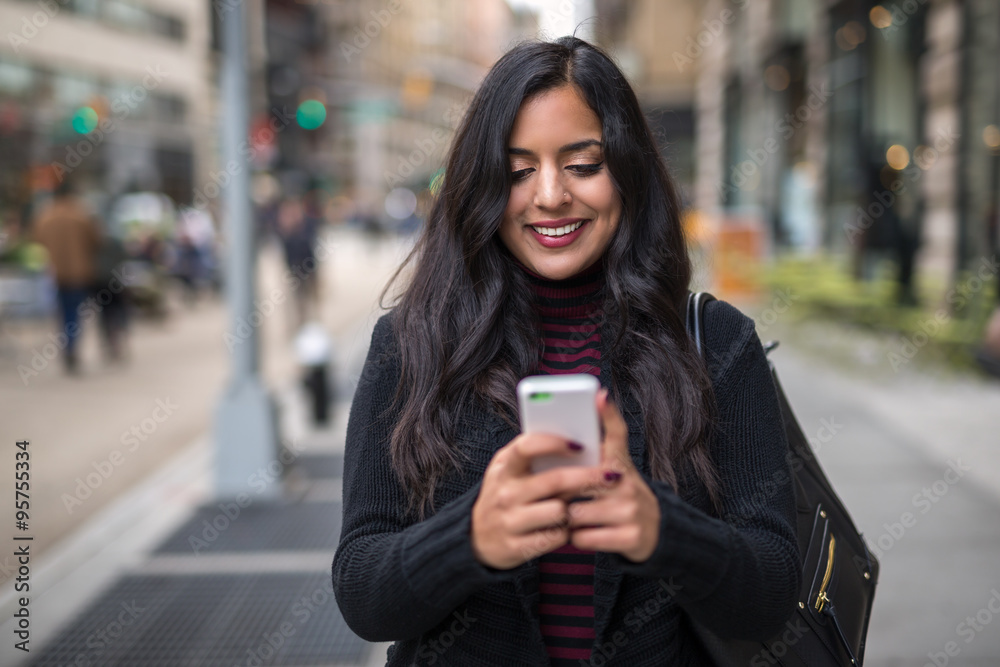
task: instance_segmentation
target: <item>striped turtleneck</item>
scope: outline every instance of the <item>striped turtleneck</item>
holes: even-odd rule
[[[528,277],[535,296],[535,304],[540,316],[545,348],[536,374],[588,373],[600,377],[599,361],[601,357],[599,328],[604,280],[604,265],[602,256],[594,264],[573,276],[562,280],[550,280],[534,272],[515,260]],[[594,552],[580,550],[567,544],[539,558],[539,604],[540,628],[552,667],[574,667],[590,659],[594,633],[593,583],[594,579]]]

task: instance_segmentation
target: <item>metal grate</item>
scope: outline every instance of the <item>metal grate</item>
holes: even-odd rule
[[[218,504],[201,506],[194,515],[160,545],[155,553],[184,553],[194,555],[212,553],[305,550],[329,550],[331,557],[338,544],[342,515],[340,502],[323,502],[290,504],[254,502],[236,513],[231,503],[222,506]]]
[[[131,576],[123,578],[75,619],[58,637],[45,646],[31,667],[42,667],[84,664],[94,667],[102,665],[130,665],[146,667],[204,667],[355,665],[366,662],[371,645],[353,634],[341,617],[331,586],[329,573],[307,574],[257,574],[214,576]]]

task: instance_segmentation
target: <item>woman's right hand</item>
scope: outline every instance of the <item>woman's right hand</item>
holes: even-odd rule
[[[568,440],[554,435],[541,433],[522,433],[496,452],[485,470],[480,492],[472,509],[471,534],[473,552],[480,563],[501,570],[511,569],[540,555],[557,549],[569,541],[569,500],[608,486],[600,467],[564,466],[533,475],[530,462],[538,456],[575,454]]]

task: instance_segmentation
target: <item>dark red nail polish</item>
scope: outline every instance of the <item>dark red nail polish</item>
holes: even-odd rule
[[[574,441],[569,441],[568,444],[569,448],[574,451],[581,451],[584,449],[583,445]]]
[[[604,476],[605,480],[609,482],[614,482],[621,478],[621,473],[614,471],[605,471]]]

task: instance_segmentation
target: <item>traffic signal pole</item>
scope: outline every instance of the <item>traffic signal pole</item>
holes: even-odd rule
[[[223,187],[226,251],[226,290],[231,319],[229,329],[223,337],[231,359],[231,376],[216,411],[214,428],[215,452],[214,480],[217,499],[236,498],[242,494],[255,498],[280,495],[279,457],[276,409],[259,376],[259,325],[263,315],[258,313],[256,324],[253,315],[256,275],[255,225],[250,197],[250,164],[240,146],[247,141],[249,126],[249,105],[244,2],[230,2],[220,17],[222,54],[220,127],[222,142],[222,162],[230,176],[229,183]]]

